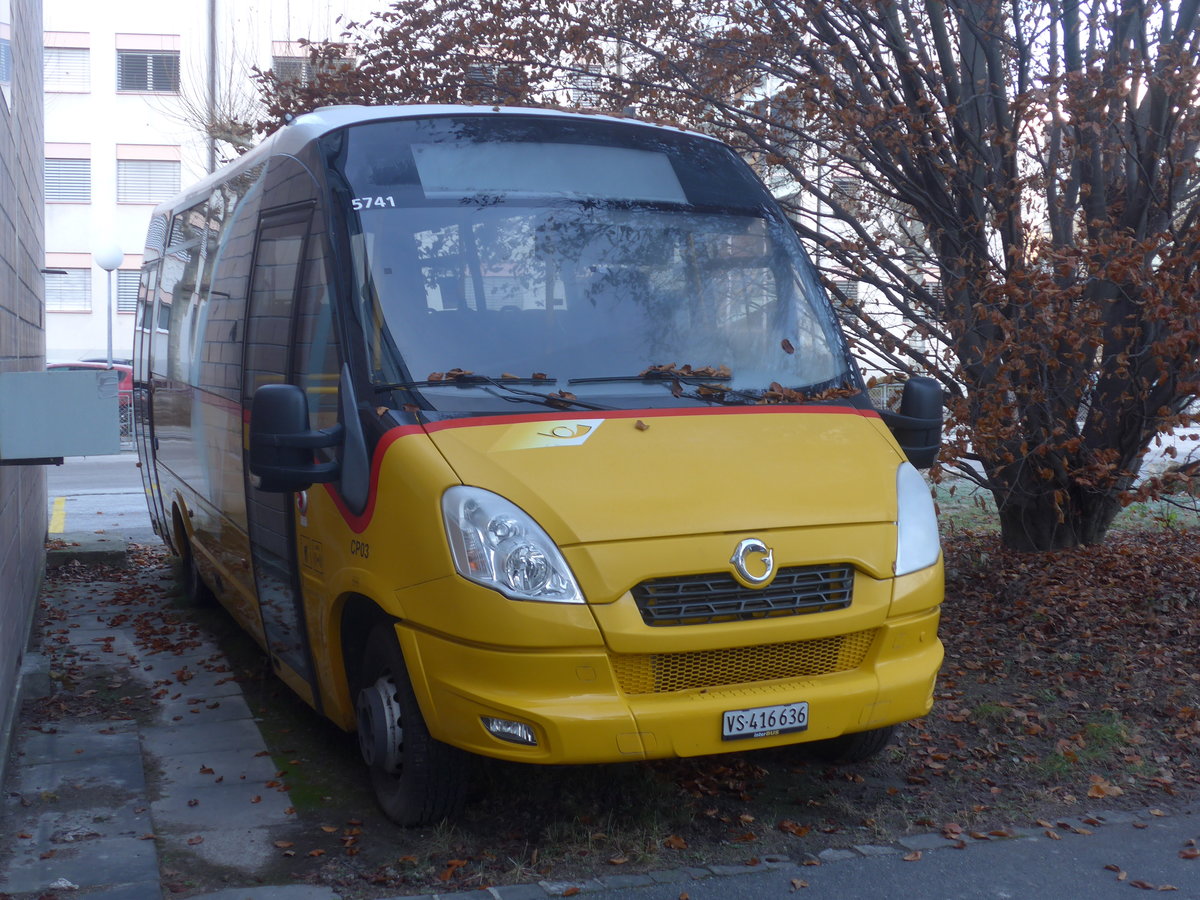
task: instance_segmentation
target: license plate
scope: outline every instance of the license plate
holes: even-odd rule
[[[808,702],[797,702],[787,704],[728,711],[722,715],[722,740],[766,737],[807,730],[808,724]]]

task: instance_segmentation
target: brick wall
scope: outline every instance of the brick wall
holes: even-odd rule
[[[40,370],[45,364],[45,318],[43,304],[44,218],[42,196],[43,114],[41,54],[42,38],[42,0],[10,0],[12,69],[9,96],[0,106],[0,371]],[[47,508],[45,472],[41,466],[0,466],[0,755],[1,773],[16,710],[15,697],[23,652],[44,569]],[[12,427],[12,423],[0,423],[0,428]]]

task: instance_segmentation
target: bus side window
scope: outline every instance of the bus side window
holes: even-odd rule
[[[249,299],[246,330],[243,392],[247,409],[256,389],[265,384],[286,382],[289,369],[289,353],[292,337],[292,323],[297,284],[308,227],[308,212],[301,217],[264,220],[260,230]]]
[[[160,316],[159,327],[168,333],[165,354],[154,353],[155,366],[164,366],[158,370],[170,379],[183,383],[190,383],[198,315],[195,299],[198,276],[204,250],[206,200],[176,214],[172,221],[168,250],[164,263],[160,286]]]

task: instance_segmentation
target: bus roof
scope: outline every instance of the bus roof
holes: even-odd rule
[[[611,114],[584,113],[550,107],[506,107],[481,105],[427,104],[370,106],[346,105],[322,107],[297,117],[268,136],[250,151],[155,207],[154,215],[167,214],[193,205],[208,196],[216,185],[224,181],[234,171],[250,167],[275,155],[291,155],[299,152],[304,146],[330,132],[352,125],[386,120],[464,115],[480,116],[505,115],[602,120],[649,128],[658,128],[714,140],[712,136]]]

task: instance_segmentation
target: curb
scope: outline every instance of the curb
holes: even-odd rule
[[[70,564],[93,565],[126,566],[128,559],[128,541],[123,537],[114,535],[79,532],[68,532],[53,537],[47,542],[46,563],[47,571],[56,570]]]

